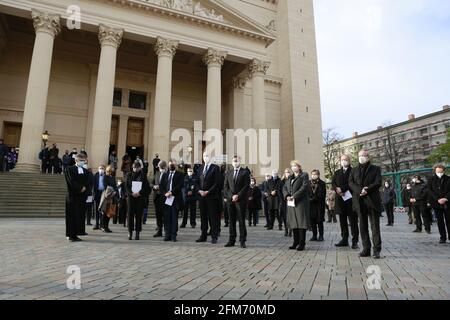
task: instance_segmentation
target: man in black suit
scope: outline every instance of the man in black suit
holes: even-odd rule
[[[165,236],[164,241],[170,241],[175,242],[177,241],[178,221],[178,213],[183,204],[182,190],[184,182],[184,176],[182,172],[177,171],[176,160],[170,160],[168,171],[163,177],[160,184],[161,192],[164,196],[164,211],[165,209],[164,222]]]
[[[368,225],[370,219],[370,224],[372,233],[373,249],[373,258],[380,259],[381,246],[380,217],[383,210],[379,190],[382,184],[381,168],[370,163],[370,156],[367,150],[361,150],[359,153],[359,164],[351,173],[349,179],[349,186],[353,193],[353,204],[354,208],[358,213],[360,221],[360,229],[363,245],[363,249],[359,256],[368,258],[371,254],[371,243],[369,235]]]
[[[358,216],[356,212],[353,211],[352,198],[347,198],[349,194],[347,193],[353,194],[349,186],[349,178],[352,171],[353,170],[350,164],[350,157],[347,155],[341,155],[341,169],[335,172],[332,181],[332,189],[337,193],[336,202],[336,209],[339,215],[342,240],[336,244],[336,247],[349,247],[349,231],[348,224],[350,223],[352,238],[352,249],[358,249],[359,234],[358,223]],[[343,197],[347,199],[345,201]]]
[[[211,230],[212,244],[216,244],[219,236],[220,222],[220,213],[217,208],[218,201],[220,200],[220,191],[221,189],[219,185],[222,180],[219,167],[211,162],[211,159],[208,153],[203,154],[204,165],[199,170],[200,187],[198,192],[200,196],[199,204],[201,217],[201,236],[196,242],[207,242],[208,226],[208,221],[212,229]]]
[[[49,173],[51,173],[55,174],[58,172],[59,162],[59,149],[58,149],[56,144],[53,144],[51,149],[49,151],[49,168],[48,166]]]
[[[228,211],[230,216],[229,226],[230,234],[229,241],[225,247],[233,247],[237,238],[236,225],[237,220],[239,223],[239,231],[241,248],[246,248],[246,243],[247,233],[245,221],[245,217],[248,198],[247,194],[250,186],[250,177],[248,171],[242,168],[240,163],[241,159],[237,156],[235,156],[232,163],[234,170],[230,170],[225,176],[224,193],[227,200]]]
[[[82,241],[77,235],[79,229],[80,223],[84,224],[83,213],[85,212],[87,196],[91,181],[88,170],[82,167],[86,164],[86,158],[82,155],[77,155],[75,159],[76,166],[70,166],[65,171],[65,179],[67,184],[68,192],[66,199],[66,236],[70,242]]]
[[[153,237],[162,237],[164,216],[164,203],[165,199],[164,195],[161,191],[160,185],[163,177],[166,172],[167,164],[165,160],[160,160],[158,164],[158,168],[151,183],[151,187],[153,191],[154,196],[153,197],[157,226],[157,231]]]
[[[445,170],[446,168],[442,165],[436,165],[434,169],[435,173],[433,177],[428,180],[428,195],[429,201],[432,207],[436,213],[438,221],[438,227],[440,235],[440,244],[445,244],[447,239],[450,239],[450,177],[445,174]]]
[[[156,174],[159,170],[159,166],[158,165],[161,160],[159,158],[159,154],[155,154],[155,157],[152,162],[154,174],[155,176]]]

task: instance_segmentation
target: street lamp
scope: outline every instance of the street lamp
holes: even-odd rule
[[[46,147],[46,143],[48,142],[50,134],[49,134],[47,130],[43,133],[42,134],[42,140],[44,144],[44,148]]]

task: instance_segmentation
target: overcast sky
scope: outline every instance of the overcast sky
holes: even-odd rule
[[[407,120],[407,115],[413,113],[417,116],[440,110],[443,105],[450,104],[450,0],[315,0],[315,10],[323,124],[324,129],[334,127],[345,137],[349,137],[355,131],[362,133],[375,129],[379,125],[389,122],[394,123]]]

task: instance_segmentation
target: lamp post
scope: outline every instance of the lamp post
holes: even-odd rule
[[[42,140],[44,144],[44,150],[46,146],[47,141],[48,142],[50,134],[49,134],[47,130],[43,133],[42,134]]]

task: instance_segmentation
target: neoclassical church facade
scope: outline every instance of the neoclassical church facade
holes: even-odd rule
[[[57,143],[61,154],[65,149],[84,148],[88,151],[90,166],[105,163],[110,150],[116,150],[120,158],[126,152],[151,160],[155,152],[165,159],[176,142],[171,141],[171,132],[181,127],[195,135],[194,121],[202,121],[205,128],[279,129],[280,171],[293,159],[301,160],[306,170],[323,167],[321,114],[315,33],[313,0],[12,0],[0,0],[0,135],[10,147],[19,147],[20,153],[17,170],[36,171],[39,167],[38,154],[42,147],[42,132],[50,133],[48,144]]]

